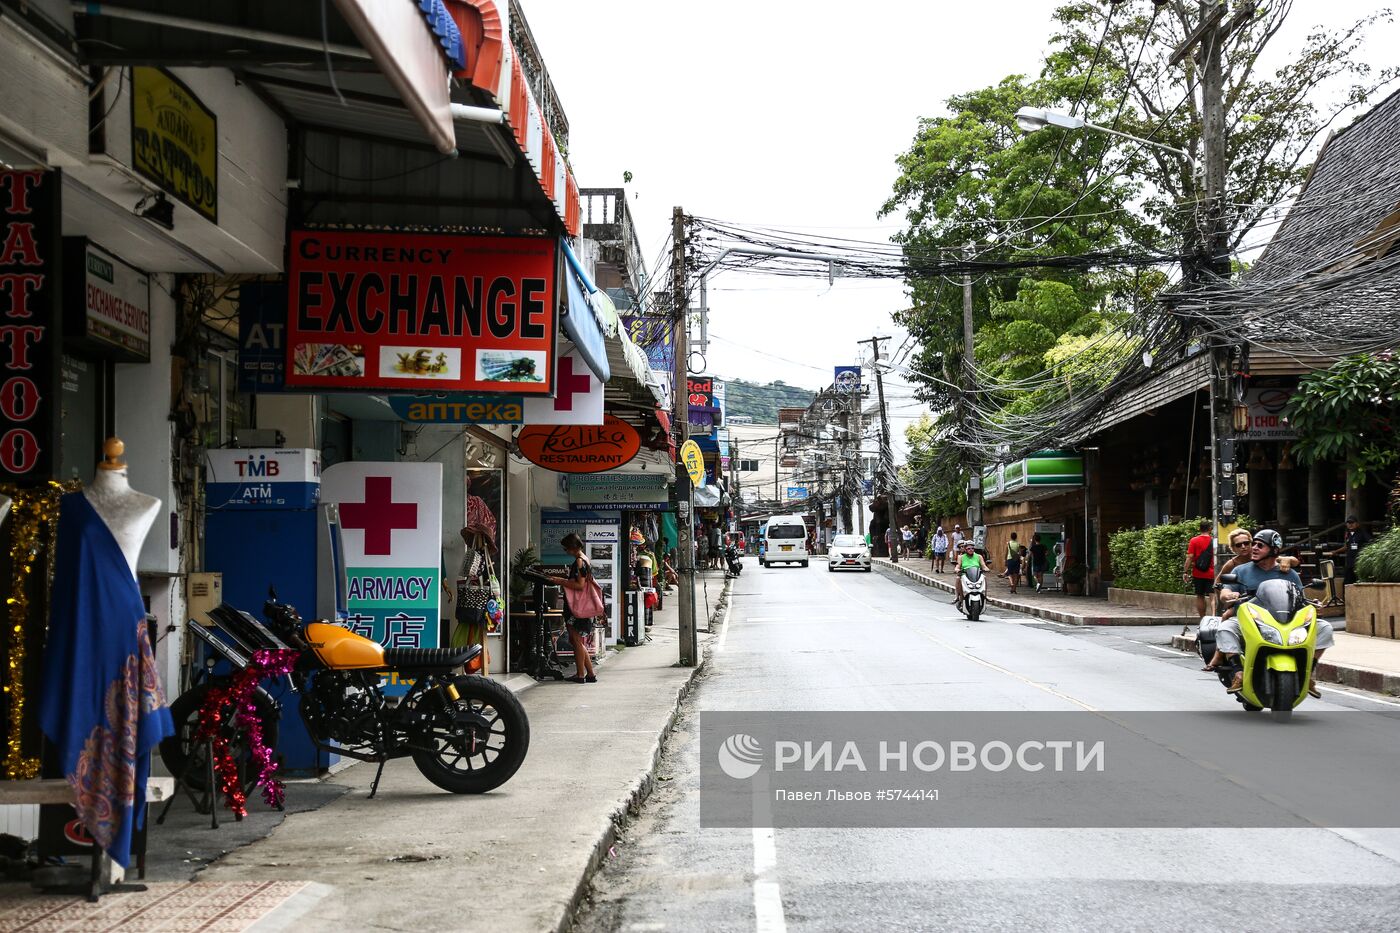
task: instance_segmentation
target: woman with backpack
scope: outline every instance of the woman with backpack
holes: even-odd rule
[[[593,630],[596,618],[604,612],[601,590],[593,579],[591,566],[584,554],[584,544],[576,534],[570,533],[561,540],[561,547],[575,559],[569,568],[567,579],[561,583],[565,590],[565,621],[576,664],[576,675],[570,679],[576,683],[596,683],[597,679],[587,641]]]

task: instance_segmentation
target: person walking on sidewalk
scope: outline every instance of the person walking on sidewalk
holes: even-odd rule
[[[1006,555],[1006,574],[1009,578],[1012,587],[1011,592],[1015,594],[1021,571],[1023,558],[1023,546],[1018,540],[1016,532],[1011,532]]]
[[[1356,561],[1361,549],[1369,543],[1372,539],[1371,533],[1360,525],[1355,515],[1350,515],[1346,517],[1344,541],[1342,545],[1334,550],[1327,552],[1330,556],[1345,555],[1344,584],[1353,584],[1357,582],[1356,569]]]
[[[1035,536],[1029,549],[1030,569],[1029,576],[1035,590],[1039,593],[1043,586],[1043,577],[1047,567],[1048,551],[1040,537]]]
[[[1022,551],[1015,539],[1015,533],[1013,533],[1011,542],[1009,543],[1006,561],[1006,569],[1003,575],[1008,578],[1011,596],[1016,594],[1021,571],[1022,557]]]
[[[888,554],[892,563],[898,563],[899,558],[898,554],[899,540],[899,534],[891,523],[885,530],[884,535],[884,539]]]
[[[1202,519],[1198,527],[1198,534],[1189,540],[1183,570],[1183,581],[1192,585],[1196,604],[1196,614],[1198,618],[1206,615],[1207,597],[1213,593],[1216,576],[1214,556],[1213,552],[1214,540],[1211,534],[1213,524],[1210,519]]]
[[[586,643],[594,628],[594,620],[573,617],[566,597],[564,608],[565,622],[576,665],[576,675],[571,679],[577,683],[596,683],[597,679],[591,656]],[[592,576],[591,566],[584,554],[584,544],[576,534],[570,533],[561,540],[561,547],[575,559],[568,569],[568,577],[562,584],[565,589],[577,592],[587,590]]]
[[[953,532],[950,538],[950,549],[955,561],[962,553],[962,545],[965,539],[960,524],[955,523]]]
[[[932,543],[932,569],[938,573],[944,573],[947,554],[949,546],[949,540],[940,524],[936,530]]]

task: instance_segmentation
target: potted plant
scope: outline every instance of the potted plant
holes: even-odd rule
[[[1083,563],[1071,557],[1067,563],[1062,575],[1066,593],[1070,595],[1082,595],[1084,583],[1087,573]]]
[[[1400,637],[1395,621],[1396,617],[1395,606],[1400,603],[1400,526],[1380,536],[1362,548],[1356,561],[1356,573],[1359,582],[1345,586],[1345,602],[1348,633],[1395,639]]]

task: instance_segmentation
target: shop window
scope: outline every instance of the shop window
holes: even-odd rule
[[[205,353],[196,375],[192,400],[199,425],[201,447],[211,448],[228,447],[238,429],[254,427],[253,396],[237,391],[237,366],[236,351],[210,350]]]
[[[77,480],[86,485],[92,480],[101,452],[102,441],[111,430],[112,418],[110,409],[112,365],[104,360],[64,354],[61,360],[60,424],[61,436],[56,474],[61,480]]]

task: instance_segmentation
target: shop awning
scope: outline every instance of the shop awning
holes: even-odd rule
[[[694,488],[694,504],[696,508],[714,508],[719,507],[722,493],[718,486],[712,485],[707,485]]]
[[[1082,454],[1072,451],[1042,450],[1022,459],[986,468],[982,475],[984,500],[1021,502],[1044,498],[1084,486],[1084,471]]]
[[[612,378],[606,344],[606,339],[588,294],[596,289],[586,275],[566,240],[560,239],[566,261],[567,308],[561,323],[566,334],[575,344],[579,354],[602,383],[607,382]]]

